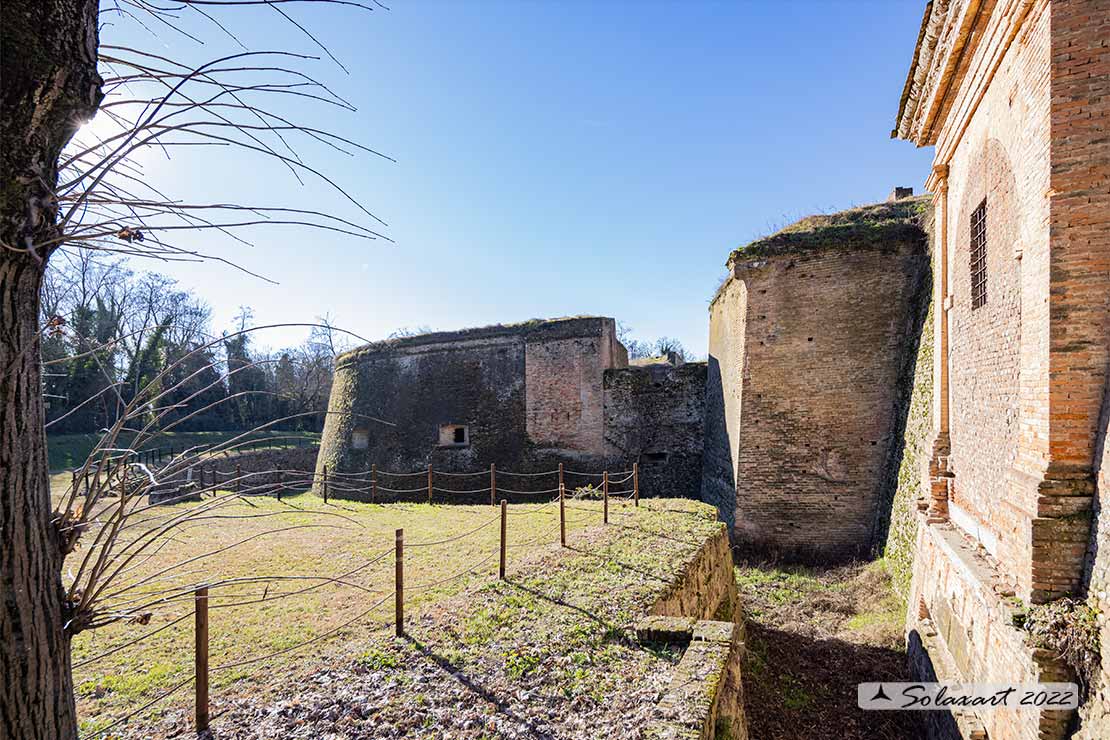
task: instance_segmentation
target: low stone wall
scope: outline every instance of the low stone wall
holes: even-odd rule
[[[281,450],[277,449],[256,451],[231,456],[218,462],[218,468],[226,471],[230,470],[232,478],[240,470],[243,477],[241,489],[255,493],[267,493],[279,490],[283,493],[293,493],[312,488],[313,471],[315,470],[318,448],[314,447]]]
[[[648,740],[744,740],[748,737],[743,708],[741,677],[741,664],[743,652],[742,625],[738,623],[678,617],[651,616],[644,619],[637,627],[637,638],[646,643],[674,642],[687,644],[670,685],[658,704],[663,719],[645,728],[644,737]]]
[[[740,613],[727,527],[723,522],[717,533],[707,540],[660,596],[637,628],[637,636],[642,642],[687,644],[670,685],[658,704],[661,720],[645,729],[645,738],[657,740],[745,740],[748,736],[743,707],[741,660],[744,648],[743,623],[732,621]]]
[[[650,610],[651,615],[705,619],[733,620],[738,613],[739,598],[734,574],[727,527],[722,523],[717,534],[704,543],[693,558],[688,561],[675,579],[664,591]]]
[[[181,470],[168,480],[162,481],[149,492],[150,503],[155,504],[198,500],[202,494],[216,490],[231,490],[247,495],[285,495],[311,489],[318,448],[313,446],[287,449],[268,449],[203,458],[190,467]]]

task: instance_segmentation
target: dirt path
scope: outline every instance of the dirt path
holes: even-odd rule
[[[752,740],[852,740],[911,740],[924,736],[919,712],[865,712],[857,708],[856,685],[863,681],[908,680],[902,633],[903,607],[893,594],[882,562],[825,569],[793,566],[745,565],[736,570],[747,617],[748,648],[743,673],[745,704]]]

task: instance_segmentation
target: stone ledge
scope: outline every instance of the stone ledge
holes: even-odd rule
[[[637,636],[657,642],[662,635],[671,636],[670,642],[689,642],[675,670],[671,684],[657,705],[662,718],[645,728],[643,737],[649,740],[712,740],[719,724],[728,724],[732,737],[741,740],[747,737],[746,724],[743,719],[740,677],[740,663],[744,645],[739,639],[741,632],[740,626],[732,622],[654,616],[643,619],[636,627]]]

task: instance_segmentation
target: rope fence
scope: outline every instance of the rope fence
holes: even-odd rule
[[[337,576],[257,576],[216,581],[164,591],[161,599],[145,603],[143,607],[188,599],[193,601],[194,654],[193,676],[176,684],[156,698],[99,730],[95,736],[102,736],[137,714],[178,692],[190,683],[194,684],[195,729],[199,734],[209,729],[210,715],[209,676],[214,673],[257,663],[298,650],[336,634],[363,618],[392,598],[394,602],[394,630],[399,637],[405,634],[404,608],[406,591],[410,594],[427,592],[479,572],[496,558],[498,562],[498,579],[505,580],[509,551],[552,540],[557,530],[561,547],[567,547],[568,525],[585,522],[598,511],[569,502],[591,499],[600,493],[602,500],[602,524],[609,525],[609,498],[616,497],[638,506],[638,466],[634,465],[623,480],[632,479],[634,486],[627,492],[610,492],[610,472],[599,473],[600,487],[583,487],[568,496],[564,474],[579,474],[561,469],[541,474],[559,474],[559,488],[535,492],[514,491],[496,487],[496,470],[491,466],[491,487],[466,491],[446,491],[450,493],[514,493],[536,495],[555,492],[558,496],[543,503],[514,505],[511,512],[507,499],[498,501],[498,514],[459,534],[441,539],[406,543],[409,550],[443,547],[474,536],[499,522],[499,541],[497,549],[447,576],[425,583],[405,584],[405,541],[403,528],[395,531],[393,547],[380,550],[367,561]],[[333,628],[297,644],[262,655],[209,666],[210,613],[220,609],[265,603],[305,593],[328,585],[355,589],[360,593],[381,597],[354,617]],[[558,521],[525,542],[508,544],[509,516],[555,515],[557,509]],[[394,556],[394,581],[392,589],[374,588],[354,582],[351,577],[386,559],[391,551]],[[163,625],[75,664],[84,667],[182,623],[190,616],[188,612]],[[246,585],[299,580],[311,581],[309,586],[271,592],[268,584],[265,590],[233,591]],[[397,489],[401,492],[436,492],[431,466],[420,474],[428,476],[428,488]],[[329,485],[327,466],[323,468],[323,486]],[[329,483],[336,490],[341,490],[332,474]],[[314,473],[301,481],[316,482]],[[568,510],[586,514],[568,517]],[[393,490],[378,486],[383,492]]]
[[[86,467],[72,473],[72,491],[75,495],[83,484],[86,497],[90,492],[103,490],[106,497],[114,496],[112,480],[118,480],[121,496],[130,489],[145,488],[152,504],[168,504],[191,500],[221,491],[230,491],[245,498],[254,495],[271,495],[281,500],[283,495],[318,486],[325,503],[334,492],[341,498],[364,500],[367,495],[371,503],[398,501],[402,498],[423,496],[428,503],[445,500],[488,495],[490,504],[496,506],[500,495],[527,497],[550,495],[567,485],[568,476],[591,481],[582,487],[597,489],[607,477],[609,485],[621,485],[631,481],[633,498],[639,498],[638,465],[634,463],[631,470],[594,472],[567,469],[561,462],[557,468],[540,471],[499,470],[492,463],[487,471],[457,471],[435,470],[431,464],[423,471],[383,471],[375,464],[363,471],[335,471],[324,465],[321,470],[305,470],[297,468],[272,468],[244,471],[242,463],[226,468],[216,463],[211,454],[192,448],[179,450],[170,447],[168,464],[162,465],[167,453],[164,449],[129,453],[136,458],[128,463],[126,455],[114,462],[109,457],[103,465]],[[498,485],[497,474],[524,481],[552,477],[552,486],[531,490],[523,487]],[[382,479],[410,480],[418,477],[426,478],[423,486],[383,485]],[[488,485],[462,488],[446,481],[458,481],[488,476]],[[626,495],[628,488],[613,492],[613,496]],[[261,440],[256,444],[271,444],[274,440]]]

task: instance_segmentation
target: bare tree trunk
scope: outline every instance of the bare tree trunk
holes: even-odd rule
[[[3,411],[3,433],[0,437],[0,541],[4,553],[0,566],[3,600],[0,622],[0,738],[71,738],[77,736],[70,662],[70,637],[65,628],[65,607],[60,576],[63,557],[51,514],[39,366],[37,299],[41,273],[35,261],[6,252],[0,258],[0,369],[14,365],[0,380],[0,407]]]
[[[61,574],[64,555],[53,517],[50,497],[42,396],[38,318],[41,281],[51,249],[41,246],[59,235],[57,202],[54,197],[59,154],[79,125],[93,115],[102,95],[97,70],[97,4],[95,0],[6,0],[0,8],[0,25],[4,38],[2,53],[3,86],[0,97],[0,299],[0,600],[0,737],[35,739],[76,738],[77,730],[70,662],[70,640]]]

